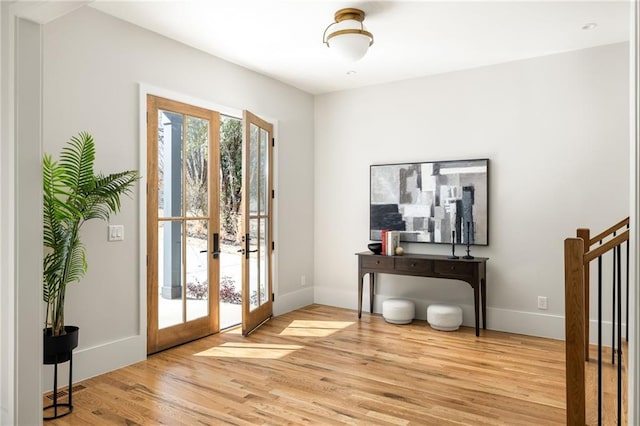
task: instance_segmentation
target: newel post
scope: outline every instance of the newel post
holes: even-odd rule
[[[590,326],[590,273],[589,262],[583,264],[584,270],[584,315],[585,321],[584,325],[585,329],[585,359],[589,361],[589,344],[590,336],[589,332]],[[582,239],[584,243],[583,246],[583,255],[587,253],[590,249],[590,230],[586,228],[578,228],[576,233],[578,238]]]
[[[566,238],[564,244],[565,280],[565,316],[566,368],[566,403],[567,425],[585,425],[585,319],[584,260],[584,241],[580,238]]]

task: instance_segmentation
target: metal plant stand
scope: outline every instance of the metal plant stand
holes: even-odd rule
[[[58,401],[58,363],[58,357],[56,354],[56,360],[54,364],[54,378],[53,399],[53,403],[43,408],[45,412],[50,409],[53,409],[53,416],[43,417],[44,420],[51,420],[66,416],[73,411],[72,398],[73,389],[72,386],[72,368],[73,364],[72,357],[72,351],[68,355],[69,366],[68,383],[68,396],[66,404]],[[68,409],[59,414],[59,408],[64,407]],[[64,359],[62,363],[67,362]]]

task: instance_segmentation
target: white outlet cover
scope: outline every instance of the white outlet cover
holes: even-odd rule
[[[538,309],[544,310],[548,309],[548,301],[547,297],[541,296],[539,296],[538,299]]]

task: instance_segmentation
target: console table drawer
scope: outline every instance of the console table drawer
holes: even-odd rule
[[[424,274],[425,273],[429,273],[433,271],[433,265],[432,261],[423,259],[400,258],[396,258],[395,263],[395,270],[399,272],[416,273]]]
[[[473,263],[451,262],[441,261],[436,263],[434,269],[436,273],[455,276],[456,275],[462,276],[466,276],[473,275],[474,270],[475,266]]]
[[[361,259],[362,264],[362,268],[371,269],[378,269],[382,270],[387,269],[393,269],[393,264],[394,258],[389,256],[375,255],[377,256],[362,256]]]

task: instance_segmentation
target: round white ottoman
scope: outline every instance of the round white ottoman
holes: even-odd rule
[[[459,306],[440,304],[430,304],[427,309],[427,321],[433,329],[444,331],[456,331],[462,323],[463,316],[462,315],[462,310]]]
[[[382,314],[385,321],[395,324],[407,324],[411,323],[415,315],[415,305],[413,301],[402,299],[388,299],[382,302]]]

